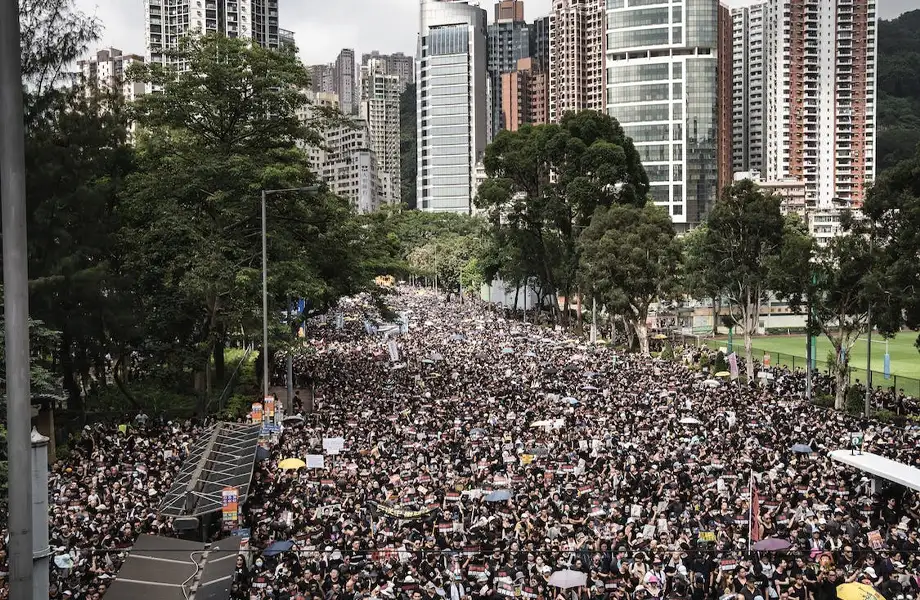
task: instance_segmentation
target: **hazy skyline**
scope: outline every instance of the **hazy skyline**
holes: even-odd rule
[[[385,53],[403,52],[408,55],[415,55],[418,24],[419,0],[310,0],[308,10],[298,10],[294,7],[305,0],[280,0],[280,27],[294,31],[301,58],[307,64],[332,62],[342,48],[354,48],[357,55],[375,50]],[[144,19],[144,0],[76,0],[77,8],[99,18],[104,27],[98,48],[113,46],[127,53],[145,54]],[[917,8],[917,0],[877,0],[880,18],[892,18],[910,9]],[[525,0],[525,16],[528,21],[548,14],[552,0]],[[492,0],[484,0],[479,3],[492,15]],[[733,0],[730,4],[748,4],[750,0]]]

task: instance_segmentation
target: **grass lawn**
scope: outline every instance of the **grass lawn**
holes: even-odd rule
[[[897,387],[904,388],[907,393],[920,394],[920,354],[914,344],[918,334],[914,332],[904,332],[887,341],[891,362],[891,373],[898,378]],[[755,337],[752,341],[754,357],[760,360],[764,352],[771,354],[771,364],[799,368],[803,368],[805,363],[806,344],[804,335],[792,335],[788,336],[769,336]],[[874,334],[872,358],[873,385],[889,387],[895,384],[894,378],[886,380],[882,377],[885,351],[885,340]],[[853,378],[864,382],[867,353],[867,344],[865,336],[861,336],[853,348],[850,362]],[[820,370],[825,370],[825,363],[833,347],[824,335],[817,337],[817,365]],[[721,335],[718,339],[706,341],[710,347],[724,347],[727,343],[727,337]],[[740,354],[744,353],[743,338],[737,336],[733,339],[734,349]]]

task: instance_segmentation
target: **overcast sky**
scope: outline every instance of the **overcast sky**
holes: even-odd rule
[[[359,56],[363,52],[378,50],[384,53],[403,52],[413,56],[416,46],[419,0],[280,0],[280,27],[295,31],[301,58],[308,64],[332,62],[342,47],[354,48]],[[144,0],[75,0],[78,8],[89,14],[95,14],[105,27],[99,47],[115,46],[127,53],[143,54],[145,50],[144,25]],[[881,18],[891,18],[918,6],[918,0],[877,0]],[[551,0],[525,0],[525,18],[529,20],[548,14]],[[481,5],[487,8],[491,17],[493,0],[480,0]],[[735,3],[743,3],[747,0],[731,0]]]

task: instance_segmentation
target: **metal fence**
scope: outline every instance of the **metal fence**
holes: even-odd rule
[[[920,379],[899,375],[892,373],[887,379],[883,371],[872,370],[872,388],[877,389],[890,389],[914,398],[920,398]],[[765,355],[769,355],[769,362],[771,366],[781,366],[794,370],[805,371],[807,362],[805,357],[752,347],[751,353],[754,360],[763,364]],[[705,345],[712,348],[712,338],[701,336],[682,334],[677,334],[677,341],[686,345],[701,346]],[[849,366],[851,384],[860,384],[864,385],[867,381],[866,371],[865,367]],[[832,375],[832,365],[823,360],[813,360],[816,370],[827,375]],[[735,343],[732,348],[740,356],[744,356],[744,349],[743,344]],[[728,346],[724,341],[719,340],[719,346]]]

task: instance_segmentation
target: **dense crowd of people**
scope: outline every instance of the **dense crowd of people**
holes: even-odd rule
[[[365,322],[370,308],[359,300],[343,303],[342,329],[334,318],[308,325],[309,349],[294,362],[299,376],[316,383],[312,412],[294,402],[303,422],[289,421],[267,458],[258,462],[239,526],[250,529],[250,552],[239,556],[231,596],[238,600],[499,600],[503,597],[546,600],[679,598],[733,600],[831,600],[841,582],[868,582],[891,600],[916,595],[920,589],[920,495],[896,486],[874,488],[867,478],[828,459],[828,451],[848,446],[850,431],[865,432],[864,450],[920,467],[920,429],[890,427],[819,409],[804,402],[797,375],[779,373],[770,388],[718,381],[680,361],[663,361],[591,346],[546,327],[522,324],[475,303],[447,303],[427,291],[404,289],[391,302],[410,317],[408,333],[386,337]],[[158,517],[157,506],[205,423],[156,422],[141,416],[127,428],[88,428],[65,461],[54,466],[49,483],[53,556],[51,599],[101,599],[139,532],[173,535],[171,521]],[[312,466],[282,471],[277,465],[285,458],[309,459]],[[323,442],[344,437],[344,447],[337,453]],[[777,551],[755,550],[767,538]],[[278,553],[278,541],[294,547]]]
[[[779,375],[770,388],[717,382],[677,361],[667,362],[590,347],[546,328],[519,323],[474,304],[441,304],[426,292],[408,292],[399,297],[412,322],[407,335],[397,336],[398,362],[392,362],[384,340],[367,337],[360,306],[350,306],[344,330],[328,326],[309,334],[315,350],[297,361],[297,369],[316,378],[319,401],[303,426],[288,429],[255,475],[260,483],[244,510],[256,549],[284,540],[296,541],[295,549],[240,565],[234,591],[237,598],[464,600],[514,596],[526,598],[774,598],[812,600],[834,598],[840,582],[870,582],[892,599],[917,592],[919,497],[898,487],[873,492],[868,479],[829,460],[827,451],[848,446],[850,431],[865,431],[865,450],[920,466],[919,429],[891,429],[804,404],[795,374]],[[323,454],[323,439],[344,437],[344,451],[326,458],[323,469],[278,470],[280,459]],[[789,548],[779,552],[751,552],[751,533],[757,538],[776,538]],[[564,569],[584,573],[584,581],[566,589]],[[760,510],[752,515],[752,479]]]

